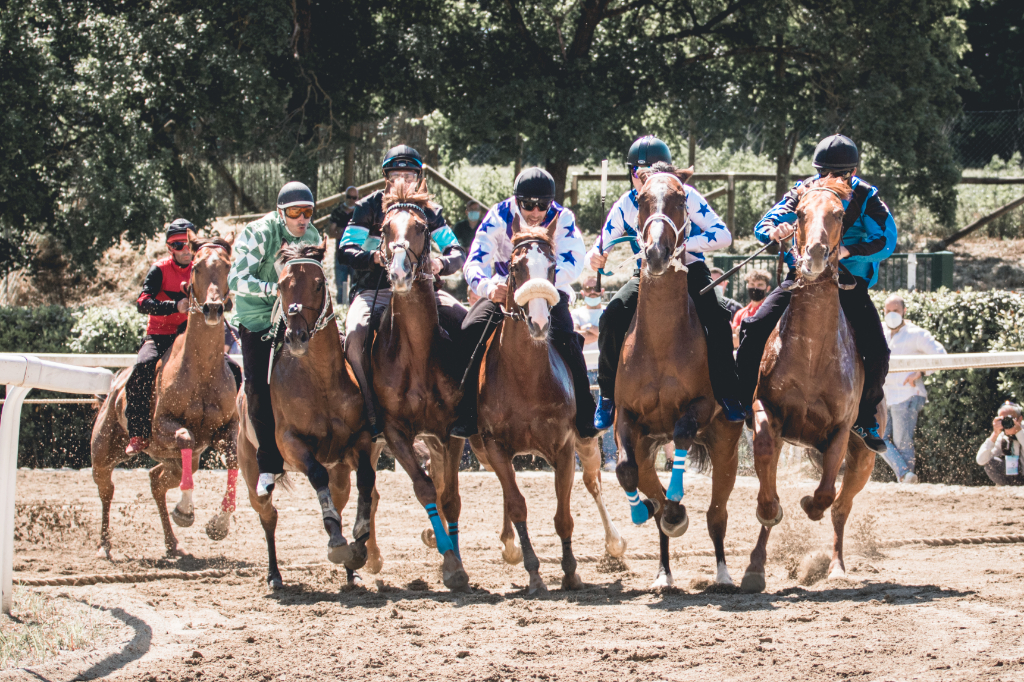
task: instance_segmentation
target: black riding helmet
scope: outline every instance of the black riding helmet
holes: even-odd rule
[[[640,167],[648,167],[657,162],[663,162],[671,164],[672,160],[671,153],[666,143],[651,135],[647,135],[637,139],[630,148],[627,157],[627,163],[631,168]]]
[[[422,158],[418,152],[410,146],[404,145],[398,145],[387,152],[381,166],[383,176],[386,177],[390,171],[401,170],[414,170],[418,174],[422,171],[423,163]]]
[[[186,219],[180,218],[176,219],[167,226],[166,233],[166,241],[170,241],[172,237],[183,235],[187,235],[189,230],[195,230],[194,225]]]
[[[277,203],[278,208],[287,208],[291,206],[296,206],[307,205],[311,206],[315,205],[315,201],[312,192],[304,183],[293,181],[284,185],[280,191],[278,196]]]
[[[855,143],[846,136],[837,134],[825,138],[819,142],[814,152],[812,164],[818,171],[833,172],[850,172],[859,165],[859,152]]]
[[[519,174],[514,183],[514,194],[517,199],[553,199],[555,195],[555,182],[553,177],[544,169],[537,167],[532,167],[524,170]]]

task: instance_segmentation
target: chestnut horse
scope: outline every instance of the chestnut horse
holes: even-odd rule
[[[712,491],[707,517],[708,530],[714,545],[717,566],[716,581],[720,584],[733,584],[725,562],[724,540],[728,518],[726,505],[735,483],[738,464],[738,443],[743,424],[727,422],[715,400],[710,382],[705,334],[687,290],[687,268],[684,264],[688,223],[684,184],[694,172],[690,169],[670,173],[640,171],[643,184],[638,196],[644,264],[641,274],[636,315],[628,331],[620,355],[615,394],[616,413],[615,432],[620,449],[616,474],[630,501],[633,521],[640,525],[653,515],[658,523],[660,546],[659,570],[653,587],[667,587],[673,584],[669,555],[669,537],[678,537],[687,531],[689,520],[683,503],[683,474],[687,456],[699,471],[712,465]],[[671,440],[675,447],[672,479],[667,496],[654,468],[657,450]],[[650,499],[640,500],[637,488]]]
[[[602,461],[598,438],[580,438],[575,428],[576,407],[571,376],[560,355],[548,341],[551,307],[559,302],[559,294],[554,284],[556,263],[552,239],[557,220],[551,220],[549,227],[521,231],[518,215],[512,225],[512,248],[506,310],[511,311],[509,319],[504,319],[487,347],[482,363],[478,404],[480,433],[487,451],[487,460],[501,482],[504,500],[504,523],[500,538],[504,546],[502,553],[508,563],[517,563],[521,558],[529,575],[528,594],[548,591],[539,573],[539,561],[528,536],[526,502],[517,485],[512,461],[516,454],[538,453],[554,467],[557,504],[554,523],[562,544],[562,589],[578,589],[582,583],[576,572],[577,563],[570,548],[574,523],[569,507],[575,471],[575,452],[579,453],[585,485],[595,500],[605,529],[606,547],[611,556],[622,557],[627,546],[608,514],[601,496],[600,469]],[[514,545],[513,525],[518,533],[521,549]]]
[[[187,286],[189,313],[187,327],[157,365],[152,404],[152,436],[146,454],[159,462],[150,472],[151,488],[161,519],[168,557],[183,555],[170,523],[172,517],[178,526],[187,527],[193,525],[192,476],[198,467],[200,454],[212,446],[225,455],[228,472],[228,489],[222,501],[222,513],[212,519],[206,531],[214,539],[222,539],[226,533],[225,514],[234,509],[237,466],[235,453],[237,422],[235,403],[236,383],[225,359],[223,313],[231,307],[227,278],[231,262],[231,243],[222,239],[196,239],[190,232],[190,246],[194,254],[190,280]],[[93,477],[98,487],[102,505],[100,544],[97,557],[110,558],[109,513],[114,490],[112,469],[132,457],[124,452],[128,442],[125,388],[131,369],[119,373],[101,408],[92,432],[91,451]],[[182,497],[169,516],[166,505],[166,492],[180,485]]]
[[[271,365],[270,390],[276,425],[277,442],[287,470],[304,473],[317,493],[328,541],[328,560],[345,565],[349,585],[362,584],[355,571],[368,563],[372,572],[378,572],[382,564],[375,539],[373,519],[378,498],[375,486],[375,462],[371,438],[365,424],[361,392],[345,360],[328,284],[322,262],[327,245],[282,245],[277,256],[279,300],[274,323],[269,332],[279,338],[278,328],[284,326],[283,348]],[[259,474],[256,458],[257,438],[249,419],[244,390],[237,395],[240,418],[238,460],[248,488],[250,504],[259,515],[265,534],[268,553],[268,585],[275,590],[284,585],[277,565],[275,533],[278,514],[270,495],[260,498],[256,491]],[[340,512],[349,500],[352,470],[357,472],[358,507],[352,530],[354,543],[349,544],[342,532]]]
[[[797,278],[788,307],[766,344],[754,398],[754,464],[760,483],[756,513],[762,528],[742,582],[743,591],[758,592],[765,590],[766,547],[771,528],[782,521],[783,512],[776,488],[776,470],[783,441],[816,449],[823,454],[823,473],[816,492],[800,501],[810,520],[820,520],[827,508],[832,507],[834,542],[829,578],[845,577],[842,549],[844,528],[856,494],[864,487],[873,469],[875,454],[858,438],[850,439],[850,429],[856,420],[864,376],[863,362],[856,348],[854,334],[839,304],[839,255],[843,229],[844,201],[850,198],[852,187],[841,178],[822,178],[801,187],[797,208],[796,248],[799,255]],[[838,498],[834,484],[845,455],[847,466]],[[880,407],[879,421],[884,430],[885,406]]]
[[[443,556],[442,580],[451,591],[468,589],[468,576],[463,567],[457,541],[457,533],[461,504],[458,487],[458,469],[465,439],[449,436],[449,430],[455,419],[455,409],[461,397],[458,368],[453,366],[451,342],[442,335],[429,258],[430,249],[428,227],[424,210],[430,198],[423,181],[417,186],[399,183],[384,195],[381,251],[393,292],[390,306],[383,316],[371,350],[374,387],[385,416],[384,435],[392,453],[411,479],[416,498],[427,510],[438,552]],[[421,469],[413,443],[420,436],[430,452],[429,475]],[[425,530],[423,537],[426,542],[430,534]]]

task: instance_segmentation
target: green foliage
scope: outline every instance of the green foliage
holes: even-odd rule
[[[937,372],[924,378],[929,400],[920,416],[915,437],[919,475],[926,481],[959,484],[987,484],[988,479],[975,460],[978,447],[991,432],[991,423],[1001,403],[1008,399],[1019,400],[1024,396],[1024,371],[1018,368],[1001,369],[974,369]],[[944,289],[937,292],[900,292],[907,304],[907,319],[932,333],[949,353],[986,352],[1000,350],[1023,350],[1024,344],[1024,296],[1018,293],[1003,291],[976,292],[972,291],[953,292]],[[873,292],[873,297],[880,312],[887,292]]]
[[[88,308],[74,312],[75,324],[71,332],[72,338],[69,343],[69,351],[77,353],[112,354],[136,353],[141,345],[147,323],[149,318],[132,308]]]
[[[23,352],[46,353],[59,353],[68,352],[67,344],[76,321],[72,310],[59,306],[45,306],[36,308],[18,307],[0,307],[0,352],[13,353]]]

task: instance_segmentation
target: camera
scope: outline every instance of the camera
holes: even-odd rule
[[[1012,429],[1015,425],[1015,421],[1014,421],[1013,417],[1007,416],[1001,417],[1001,425],[1004,430]]]

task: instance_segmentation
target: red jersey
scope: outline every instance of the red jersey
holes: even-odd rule
[[[176,335],[179,327],[187,320],[188,314],[177,312],[177,302],[186,297],[182,287],[189,283],[192,266],[191,262],[185,266],[180,266],[174,261],[173,256],[168,255],[155,263],[148,272],[143,284],[143,289],[137,301],[139,312],[149,315],[149,322],[146,331],[147,335]]]

